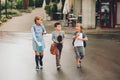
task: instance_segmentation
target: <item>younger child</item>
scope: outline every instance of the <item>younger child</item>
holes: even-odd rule
[[[87,41],[88,39],[86,35],[85,36],[85,32],[84,34],[82,30],[82,25],[79,23],[77,23],[75,28],[76,30],[75,34],[74,32],[72,39],[75,41],[73,43],[76,55],[76,60],[78,69],[81,65],[81,61],[83,58],[85,54],[84,41]]]
[[[54,25],[55,29],[56,30],[52,32],[52,38],[53,42],[57,45],[58,53],[56,55],[56,63],[57,69],[60,69],[61,67],[60,61],[62,49],[63,48],[63,44],[65,40],[65,32],[61,30],[61,24],[59,23],[55,23]]]

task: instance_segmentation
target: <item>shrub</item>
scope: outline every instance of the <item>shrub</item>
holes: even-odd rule
[[[16,8],[18,9],[22,9],[23,7],[23,5],[22,0],[18,0],[17,2],[16,0]]]
[[[1,26],[2,22],[0,19],[0,24]]]
[[[32,12],[32,8],[30,7],[27,9],[21,9],[18,11],[22,12],[31,13]]]
[[[1,4],[1,8],[2,10],[5,9],[5,3],[4,2]],[[10,9],[11,7],[11,3],[9,1],[7,4],[7,9]],[[12,8],[14,8],[15,10],[16,6],[14,2],[12,4]]]
[[[45,7],[46,13],[50,16],[52,15],[50,14],[56,13],[58,10],[57,5],[58,4],[54,3],[51,5],[46,5]]]
[[[35,1],[33,0],[29,0],[29,5],[30,7],[34,7],[35,5]]]
[[[55,3],[53,3],[52,8],[52,12],[55,13],[58,11],[57,4]]]
[[[2,16],[1,20],[2,22],[6,22],[7,20],[6,16]]]
[[[45,8],[46,12],[50,17],[51,13],[51,6],[50,5],[46,5]]]
[[[40,1],[42,0],[35,0],[35,7],[42,7],[43,1],[44,0]]]
[[[8,15],[17,16],[21,16],[23,14],[21,12],[15,9],[10,10],[12,9],[8,9],[7,12]],[[5,15],[5,10],[1,10],[3,11],[1,13]]]

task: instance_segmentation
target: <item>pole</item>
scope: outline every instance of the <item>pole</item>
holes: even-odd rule
[[[5,13],[7,19],[7,0],[5,0]]]
[[[1,0],[0,1],[0,20],[1,18]]]

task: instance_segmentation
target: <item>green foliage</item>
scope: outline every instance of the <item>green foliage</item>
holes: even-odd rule
[[[7,20],[6,16],[2,16],[1,20],[2,22],[6,22]]]
[[[46,5],[45,8],[46,12],[49,16],[54,13],[58,12],[57,4],[55,3],[51,4],[53,5]]]
[[[8,2],[7,4],[7,8],[10,9],[11,7],[11,2]],[[5,9],[5,3],[3,3],[2,2],[1,7],[2,10]],[[15,4],[17,3],[13,2],[12,4],[12,8],[16,9],[14,8],[16,8]]]
[[[50,5],[46,5],[45,8],[46,12],[50,17],[51,13],[51,6]]]
[[[22,15],[21,12],[15,9],[10,10],[12,9],[8,9],[7,12],[8,15],[17,16],[21,16]],[[5,14],[5,10],[2,10],[2,14]]]
[[[46,4],[49,5],[50,1],[51,0],[46,0]]]
[[[23,7],[23,5],[22,0],[17,0],[16,3],[16,8],[18,9],[22,9]]]
[[[52,2],[57,3],[59,3],[60,0],[52,0]]]
[[[0,19],[0,24],[1,26],[2,22]]]
[[[21,12],[30,13],[32,12],[32,8],[30,7],[27,9],[22,9],[18,10]]]
[[[53,3],[52,8],[52,12],[55,13],[58,11],[57,4],[55,3]]]
[[[35,5],[35,0],[29,0],[29,6],[32,7]]]
[[[42,7],[43,1],[44,0],[40,1],[42,0],[35,0],[35,7]]]

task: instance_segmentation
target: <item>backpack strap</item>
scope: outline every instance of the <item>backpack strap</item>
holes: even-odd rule
[[[87,37],[86,36],[84,32],[82,32],[83,38]]]

